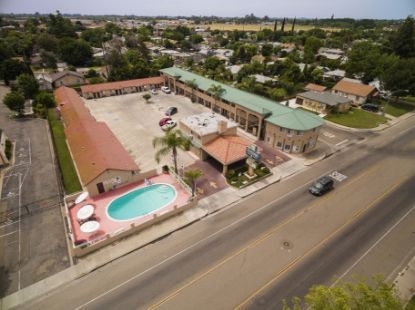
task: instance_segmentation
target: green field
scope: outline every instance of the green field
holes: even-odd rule
[[[192,27],[199,28],[210,28],[210,30],[233,31],[231,30],[250,31],[259,31],[263,29],[273,29],[274,27],[273,25],[265,24],[239,24],[217,23],[211,24],[198,24],[192,25]],[[309,30],[315,27],[311,25],[296,25],[294,30]],[[290,32],[293,24],[285,23],[285,32]],[[342,30],[339,28],[326,28],[322,27],[322,29],[330,32]],[[278,24],[278,30],[282,26],[280,21]]]
[[[381,100],[380,103],[384,108],[386,114],[389,114],[393,116],[398,117],[407,113],[414,110],[415,108],[415,104],[413,105],[400,102],[388,102],[384,100]]]
[[[345,126],[353,128],[374,128],[386,122],[387,118],[383,116],[373,113],[358,109],[353,108],[347,113],[330,114],[323,118],[329,121]]]
[[[82,188],[77,175],[73,161],[66,143],[66,139],[62,122],[56,118],[55,111],[54,109],[48,109],[48,119],[52,133],[55,150],[56,154],[57,154],[60,170],[63,178],[63,182],[66,194],[69,194],[83,190]]]

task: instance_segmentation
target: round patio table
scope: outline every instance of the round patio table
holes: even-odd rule
[[[88,204],[80,208],[77,213],[77,218],[80,220],[85,220],[92,216],[94,212],[94,208],[92,205]]]
[[[96,221],[88,221],[86,222],[80,226],[80,230],[85,233],[91,233],[99,229],[100,225],[100,223]]]
[[[87,198],[88,198],[89,195],[88,192],[83,192],[76,198],[75,203],[76,204],[81,203],[83,201]]]

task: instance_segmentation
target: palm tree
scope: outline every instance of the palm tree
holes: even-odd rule
[[[192,192],[192,196],[196,195],[195,194],[196,188],[196,180],[202,176],[203,176],[203,172],[200,170],[189,170],[185,172],[185,175],[186,179],[190,184]]]
[[[214,103],[216,107],[216,102],[221,96],[225,91],[225,90],[221,85],[217,84],[212,84],[208,89],[207,91],[211,93],[215,101]]]
[[[195,100],[194,96],[194,92],[198,87],[198,85],[195,79],[191,79],[193,80],[186,80],[185,83],[187,86],[191,88],[191,99],[193,103]]]
[[[161,157],[165,156],[169,153],[172,152],[174,168],[176,174],[178,173],[177,164],[177,153],[179,148],[186,151],[189,150],[191,142],[186,136],[184,136],[180,130],[167,130],[164,136],[158,137],[153,138],[153,146],[154,148],[158,147],[159,148],[155,155],[155,158],[158,164],[160,161]]]

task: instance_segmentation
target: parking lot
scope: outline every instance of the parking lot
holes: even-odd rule
[[[155,150],[152,145],[153,138],[164,134],[158,123],[160,119],[166,117],[165,112],[169,106],[174,106],[178,108],[178,113],[170,117],[177,122],[181,119],[191,115],[205,112],[210,110],[199,104],[191,102],[189,98],[179,95],[169,94],[165,94],[159,91],[157,95],[153,95],[147,104],[142,97],[144,93],[139,93],[89,100],[85,100],[86,105],[97,120],[105,122],[116,136],[138,165],[142,171],[146,171],[152,169],[159,168],[164,164],[172,165],[171,157],[167,156],[161,159],[161,163],[158,165],[154,158]],[[185,167],[194,163],[197,157],[189,152],[185,152],[179,151],[179,167],[183,166]]]
[[[331,125],[325,124],[322,128],[319,135],[319,140],[324,142],[330,146],[334,150],[343,148],[349,144],[354,142],[365,138],[372,133],[366,132],[350,131],[338,128]]]
[[[15,144],[15,161],[13,166],[9,167],[4,176],[0,200],[0,296],[7,295],[56,273],[69,266],[69,259],[63,221],[60,208],[61,198],[57,176],[49,142],[46,120],[34,119],[9,119],[10,112],[4,105],[0,103],[0,123],[5,132]],[[0,85],[0,99],[7,89]]]

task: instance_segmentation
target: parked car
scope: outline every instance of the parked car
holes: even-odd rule
[[[165,131],[170,129],[176,126],[177,122],[176,124],[176,121],[172,120],[168,120],[162,127],[161,125],[162,130],[164,130]]]
[[[162,118],[159,122],[159,125],[160,127],[164,125],[169,121],[171,121],[171,118],[169,117],[164,117],[166,118]]]
[[[169,94],[171,93],[171,89],[170,91],[169,87],[165,86],[162,86],[161,89],[164,93]]]
[[[333,189],[334,187],[334,183],[333,179],[327,176],[324,176],[316,181],[310,186],[309,191],[312,194],[318,196],[320,196]]]
[[[153,95],[157,95],[157,90],[155,89],[151,89],[151,94]]]
[[[165,114],[166,116],[170,116],[177,113],[178,111],[177,107],[170,107],[166,110]]]
[[[373,112],[378,112],[379,110],[379,105],[371,103],[364,103],[366,104],[362,104],[361,108],[364,110],[365,110]]]

